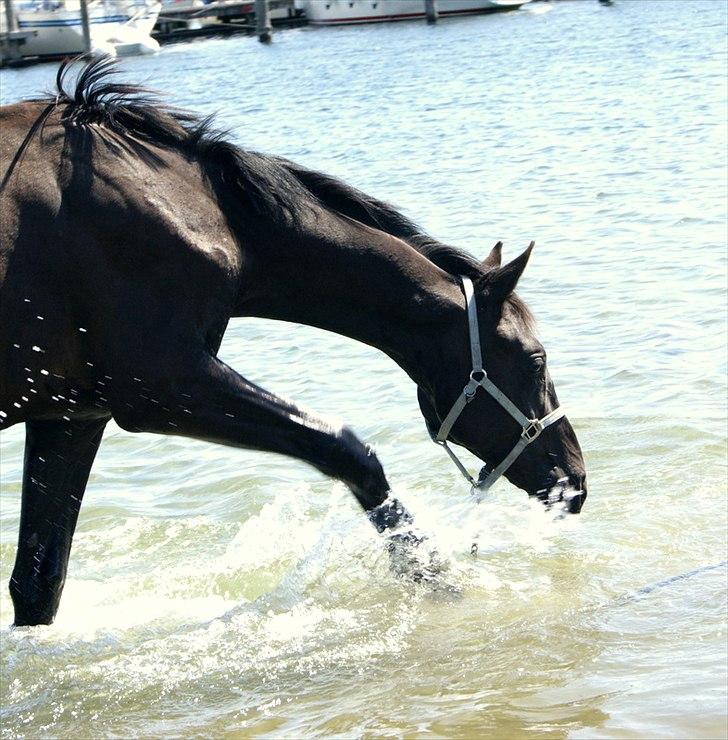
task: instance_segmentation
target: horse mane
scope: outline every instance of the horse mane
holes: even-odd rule
[[[440,242],[425,233],[413,222],[387,203],[372,197],[334,177],[309,169],[285,159],[242,149],[229,141],[229,133],[213,127],[213,116],[204,117],[163,103],[158,93],[145,87],[114,81],[119,69],[114,58],[103,56],[89,61],[83,57],[63,62],[57,73],[55,94],[40,101],[62,110],[61,119],[65,124],[81,128],[95,123],[126,140],[175,150],[199,163],[208,181],[219,200],[224,187],[232,189],[258,213],[278,221],[295,219],[301,203],[313,199],[316,204],[402,239],[437,266],[452,276],[464,275],[477,282],[486,281],[493,271],[464,251]],[[510,300],[518,315],[530,323],[532,318],[526,305],[514,294]],[[77,62],[85,64],[77,76],[72,92],[67,90],[67,77]],[[40,115],[46,120],[47,110]]]
[[[325,207],[354,219],[366,225],[380,230],[402,239],[436,265],[451,275],[465,275],[476,281],[482,279],[486,273],[480,262],[469,254],[455,247],[441,243],[421,230],[415,223],[396,210],[392,205],[368,195],[340,180],[329,175],[308,169],[290,161],[278,159],[281,164],[309,190]]]
[[[87,61],[85,57],[62,62],[57,74],[55,97],[43,100],[62,108],[61,121],[77,130],[82,130],[94,123],[117,136],[108,145],[117,146],[121,140],[141,156],[150,156],[145,144],[173,150],[186,157],[197,161],[214,193],[219,200],[224,190],[232,188],[257,214],[279,219],[293,216],[296,200],[302,193],[294,193],[290,178],[272,158],[241,149],[227,140],[228,133],[213,127],[213,116],[204,117],[166,104],[157,92],[142,86],[116,82],[114,78],[120,73],[116,60],[106,55]],[[85,64],[76,77],[72,92],[67,89],[67,77],[78,61]]]
[[[424,233],[419,227],[389,204],[371,197],[331,176],[308,169],[285,159],[242,149],[228,141],[229,133],[214,128],[212,116],[205,117],[165,104],[157,92],[141,86],[117,82],[114,78],[119,72],[116,61],[109,57],[99,57],[85,63],[77,76],[72,90],[68,90],[68,77],[77,60],[64,61],[57,72],[55,93],[41,101],[63,107],[62,118],[64,123],[79,126],[98,124],[121,137],[177,151],[188,157],[198,160],[214,190],[216,184],[234,185],[256,212],[278,220],[296,215],[297,203],[303,194],[312,197],[322,206],[402,239],[449,274],[465,274],[474,279],[482,279],[484,271],[477,260],[459,249],[441,243]]]

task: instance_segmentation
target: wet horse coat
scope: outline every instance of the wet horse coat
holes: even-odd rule
[[[18,553],[10,584],[17,624],[50,623],[58,608],[79,507],[105,425],[112,417],[124,430],[173,434],[294,456],[347,484],[380,531],[409,518],[393,499],[379,459],[346,427],[340,428],[252,384],[216,357],[229,318],[256,316],[319,326],[377,347],[399,364],[417,385],[421,409],[430,428],[438,427],[469,374],[468,332],[459,274],[475,281],[487,374],[530,418],[542,417],[558,404],[542,347],[534,335],[529,311],[513,292],[531,251],[501,267],[499,244],[483,263],[428,237],[391,207],[335,179],[279,158],[243,151],[212,131],[208,122],[163,106],[140,89],[115,83],[110,62],[101,59],[83,68],[72,94],[62,91],[66,65],[60,69],[58,97],[2,108],[0,240],[0,428],[26,423],[26,450]],[[583,459],[570,423],[564,418],[528,448],[506,476],[533,495],[567,476],[575,489],[585,491]],[[520,430],[490,398],[480,398],[466,408],[450,436],[493,467],[512,448]],[[583,496],[571,503],[579,510]]]

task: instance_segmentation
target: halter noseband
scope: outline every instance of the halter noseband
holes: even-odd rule
[[[461,277],[467,308],[472,364],[472,368],[468,382],[443,421],[437,433],[430,432],[433,441],[444,448],[461,473],[471,483],[474,492],[485,492],[504,474],[526,447],[537,439],[544,430],[564,416],[565,410],[559,406],[540,419],[528,419],[496,385],[488,378],[483,366],[476,305],[472,281],[465,276]],[[473,478],[449,446],[447,440],[453,427],[466,405],[475,398],[478,388],[483,388],[511,415],[522,428],[521,436],[515,446],[499,465],[491,471],[485,465],[477,480]]]

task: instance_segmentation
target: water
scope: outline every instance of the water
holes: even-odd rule
[[[726,42],[726,5],[721,2],[619,2],[610,9],[593,2],[540,4],[513,14],[443,22],[279,33],[269,49],[246,37],[166,47],[158,57],[125,60],[125,76],[167,91],[174,102],[207,113],[217,110],[238,141],[333,173],[396,204],[436,235],[482,256],[501,237],[511,257],[535,238],[539,244],[520,288],[539,318],[555,381],[585,450],[591,492],[582,516],[557,522],[504,482],[478,508],[469,503],[465,485],[442,452],[428,442],[410,381],[390,361],[368,348],[327,333],[257,320],[233,321],[220,354],[250,379],[326,414],[343,417],[376,446],[398,495],[410,505],[451,563],[438,591],[396,580],[377,537],[344,487],[289,459],[109,429],[92,475],[74,546],[66,591],[55,626],[11,631],[12,612],[6,588],[16,548],[23,435],[19,427],[2,435],[0,581],[2,736],[371,737],[720,737],[726,734],[726,571],[710,569],[631,599],[621,598],[655,581],[726,559]],[[54,64],[0,74],[5,103],[50,87]],[[479,558],[469,558],[471,532],[483,526]]]

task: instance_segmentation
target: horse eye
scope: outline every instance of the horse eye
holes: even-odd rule
[[[535,355],[530,358],[531,360],[531,366],[533,374],[540,374],[543,370],[545,366],[546,362],[546,358],[542,355]]]

